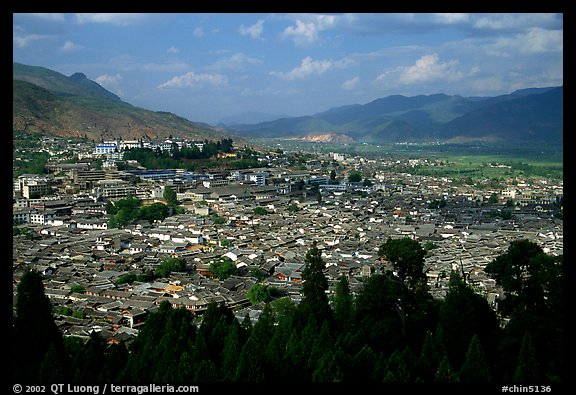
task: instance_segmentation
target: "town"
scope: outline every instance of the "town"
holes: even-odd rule
[[[13,292],[15,301],[20,277],[30,267],[43,275],[46,294],[53,304],[57,325],[65,336],[76,336],[87,340],[92,332],[98,332],[109,342],[128,342],[136,337],[147,316],[165,301],[199,316],[214,302],[232,309],[240,322],[247,317],[255,324],[265,304],[250,297],[250,289],[261,284],[297,303],[302,299],[302,274],[306,254],[314,244],[321,251],[331,295],[342,275],[347,277],[353,294],[361,285],[364,279],[391,267],[377,252],[387,239],[408,238],[418,241],[426,249],[425,272],[430,291],[436,299],[446,296],[450,271],[457,271],[475,291],[485,297],[496,312],[501,291],[483,269],[515,240],[527,239],[541,246],[547,254],[559,256],[563,253],[562,181],[513,177],[496,186],[480,188],[475,184],[455,183],[453,179],[412,174],[409,169],[430,159],[367,158],[339,153],[296,154],[277,149],[250,150],[257,166],[239,169],[147,169],[135,160],[123,160],[129,150],[149,148],[152,152],[192,149],[202,152],[208,142],[188,141],[182,139],[84,142],[43,136],[34,151],[47,153],[46,174],[19,173],[13,180]],[[138,199],[143,207],[169,203],[166,197],[173,194],[169,215],[161,219],[137,219],[121,224],[112,221],[111,207],[127,199]],[[172,257],[186,262],[185,267],[146,281],[146,276]],[[211,270],[216,262],[231,262],[234,268],[227,276],[217,276]],[[214,154],[221,158],[235,158],[242,147],[229,147]],[[25,149],[14,150],[14,159],[24,159],[28,154]]]

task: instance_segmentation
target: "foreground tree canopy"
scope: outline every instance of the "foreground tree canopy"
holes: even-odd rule
[[[421,277],[421,247],[413,240],[388,240],[380,249],[398,270],[374,274],[364,280],[355,293],[351,292],[349,279],[343,275],[337,282],[331,296],[321,252],[315,244],[306,254],[301,302],[296,304],[288,297],[270,298],[262,284],[252,288],[254,300],[264,305],[258,320],[253,322],[247,317],[239,321],[226,306],[211,303],[201,316],[195,316],[182,308],[175,308],[166,300],[148,316],[137,337],[128,344],[107,345],[94,331],[86,342],[74,337],[63,339],[52,317],[50,302],[44,294],[41,275],[28,271],[19,283],[13,334],[13,377],[21,382],[115,382],[119,383],[282,382],[298,383],[315,382],[382,382],[545,383],[559,382],[563,379],[563,321],[560,290],[562,257],[550,257],[528,242],[512,243],[509,249],[489,265],[490,272],[504,287],[509,303],[502,317],[498,317],[485,298],[475,292],[458,273],[452,272],[445,300],[433,299],[422,284],[415,288],[413,280]],[[500,318],[506,318],[509,323],[500,326]]]

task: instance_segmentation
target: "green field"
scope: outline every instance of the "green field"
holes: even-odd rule
[[[428,159],[435,160],[433,165],[417,165],[409,171],[416,174],[459,179],[469,177],[473,179],[497,178],[504,179],[520,176],[559,179],[563,179],[563,146],[528,145],[524,146],[507,145],[473,144],[354,144],[314,143],[291,140],[269,140],[258,141],[263,145],[291,151],[299,151],[321,153],[340,153],[363,156],[369,159],[387,158],[394,159]]]

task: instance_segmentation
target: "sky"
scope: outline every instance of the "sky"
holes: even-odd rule
[[[305,13],[296,14],[282,13],[77,13],[14,13],[13,18],[13,62],[45,67],[68,76],[79,71],[132,105],[155,111],[168,111],[193,121],[214,125],[248,112],[268,114],[274,117],[311,115],[344,105],[361,104],[392,95],[416,96],[440,93],[465,96],[493,96],[510,93],[517,89],[563,85],[563,14],[535,13],[341,13],[327,14]]]

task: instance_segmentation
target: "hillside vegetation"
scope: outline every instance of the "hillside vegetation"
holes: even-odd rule
[[[85,137],[92,140],[110,139],[165,138],[170,136],[201,140],[228,137],[224,130],[214,128],[208,125],[193,122],[168,112],[156,112],[137,107],[125,102],[81,73],[76,73],[68,77],[45,68],[13,63],[13,129],[30,132],[40,132],[65,137]]]

